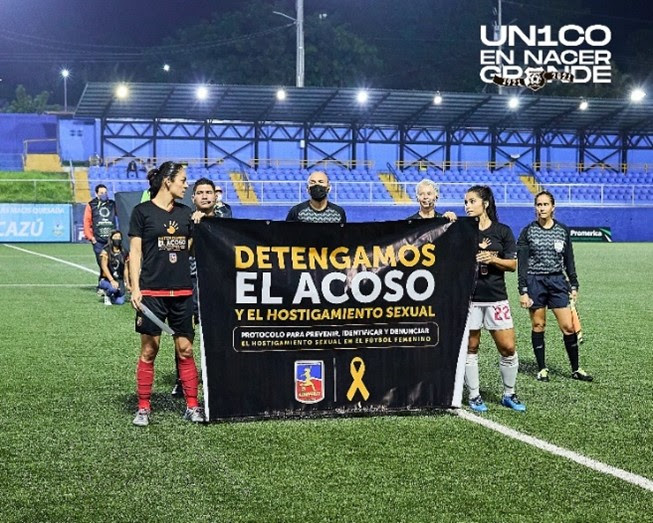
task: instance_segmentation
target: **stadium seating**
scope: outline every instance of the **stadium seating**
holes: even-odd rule
[[[544,169],[534,174],[536,183],[553,193],[558,203],[569,203],[585,205],[629,205],[653,203],[653,173],[638,171],[623,173],[594,169],[582,172],[566,169],[556,170]],[[482,184],[491,186],[499,203],[527,204],[532,202],[533,194],[520,179],[521,172],[513,169],[490,169],[478,167],[463,169],[457,167],[446,169],[408,167],[403,170],[393,170],[391,175],[401,190],[412,199],[415,185],[424,178],[436,180],[440,187],[440,204],[457,204],[463,200],[465,192],[471,185]],[[311,170],[303,168],[264,166],[258,168],[218,165],[208,167],[191,165],[187,169],[190,184],[202,177],[208,177],[223,188],[226,200],[236,203],[239,199],[233,182],[244,178],[248,192],[252,190],[261,204],[290,204],[306,199],[305,182]],[[330,164],[326,169],[332,184],[331,200],[345,204],[362,204],[372,202],[386,204],[398,203],[382,180],[379,175],[388,175],[388,169],[352,168]],[[125,163],[105,167],[91,167],[89,171],[89,190],[99,183],[107,185],[111,192],[130,191],[142,191],[148,187],[145,171],[127,172]]]

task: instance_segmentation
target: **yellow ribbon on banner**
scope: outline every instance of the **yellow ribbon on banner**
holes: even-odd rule
[[[370,394],[362,379],[365,372],[365,364],[362,358],[356,357],[351,360],[350,367],[350,371],[353,381],[346,395],[348,400],[351,401],[358,390],[366,401],[369,398]],[[356,363],[360,364],[358,368],[356,368]]]

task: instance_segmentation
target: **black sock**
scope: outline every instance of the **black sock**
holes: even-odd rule
[[[532,331],[531,335],[532,343],[533,348],[539,370],[546,368],[545,359],[545,349],[544,332],[538,332]]]
[[[574,334],[563,335],[563,339],[564,343],[569,359],[572,368],[572,372],[578,371],[579,365],[579,359],[578,342],[577,333],[572,333]]]

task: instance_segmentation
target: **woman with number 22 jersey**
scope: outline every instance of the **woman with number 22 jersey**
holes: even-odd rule
[[[504,388],[501,405],[521,413],[527,409],[516,395],[515,388],[519,365],[518,356],[515,347],[515,335],[505,282],[505,271],[515,272],[516,266],[516,247],[513,233],[508,226],[499,222],[494,196],[490,187],[477,185],[468,189],[464,201],[466,214],[478,221],[477,279],[473,294],[469,319],[469,339],[465,370],[465,382],[469,391],[469,407],[476,412],[486,412],[488,408],[481,397],[478,363],[481,329],[484,328],[489,331],[500,354],[499,366]]]

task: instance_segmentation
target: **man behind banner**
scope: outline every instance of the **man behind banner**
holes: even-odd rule
[[[309,175],[307,182],[307,190],[310,197],[307,201],[301,203],[291,208],[287,216],[286,221],[296,221],[312,223],[346,223],[346,215],[344,209],[337,205],[328,201],[327,198],[330,191],[330,185],[328,175],[323,171],[315,171]]]
[[[200,215],[211,217],[217,216],[216,211],[217,188],[212,180],[204,177],[197,180],[193,187],[193,192],[192,201],[195,207],[194,217]],[[191,254],[189,258],[191,277],[193,288],[193,321],[196,326],[199,322],[198,287],[197,278],[197,267],[193,249],[191,249]],[[183,397],[183,388],[179,372],[179,358],[175,352],[176,381],[171,393],[172,396]],[[231,212],[229,207],[229,214]]]

